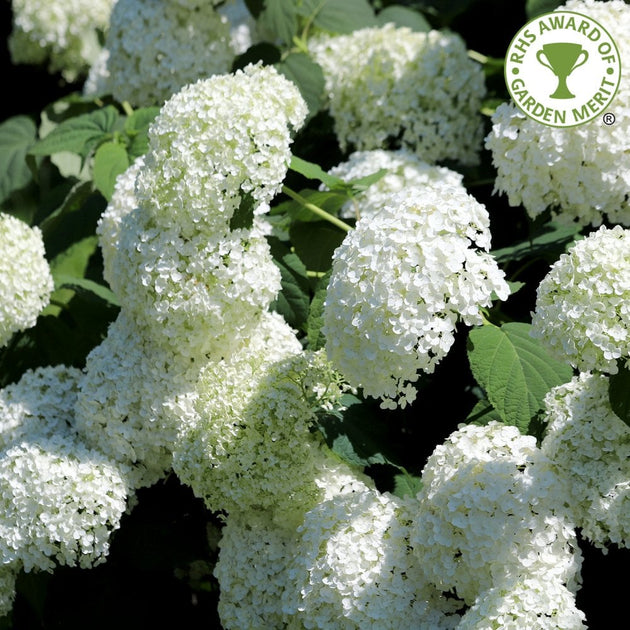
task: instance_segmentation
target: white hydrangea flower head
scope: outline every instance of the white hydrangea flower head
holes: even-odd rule
[[[171,406],[172,399],[188,389],[196,382],[197,372],[194,365],[178,361],[176,356],[151,341],[144,330],[136,325],[123,310],[110,325],[106,338],[87,355],[85,370],[80,380],[75,409],[75,425],[83,440],[90,446],[101,451],[126,470],[130,485],[135,488],[153,485],[171,469],[173,444],[179,428],[181,408]]]
[[[12,62],[16,64],[40,64],[47,63],[50,73],[59,72],[70,82],[87,73],[102,49],[98,37],[107,32],[111,13],[116,0],[11,0],[13,15],[12,29],[8,42]]]
[[[329,364],[323,351],[305,351],[264,366],[262,378],[254,376],[254,388],[248,381],[251,368],[245,366],[237,381],[229,376],[224,381],[222,372],[212,369],[202,371],[198,385],[198,397],[194,404],[198,413],[196,421],[183,427],[175,449],[173,467],[178,476],[213,511],[274,510],[288,527],[300,519],[303,512],[321,497],[332,474],[339,469],[339,459],[331,454],[318,433],[313,431],[317,412],[342,407],[341,399],[347,388]]]
[[[265,376],[269,366],[276,362],[301,352],[302,345],[297,336],[297,331],[290,327],[280,314],[272,311],[264,311],[259,319],[252,327],[248,336],[230,355],[218,360],[210,360],[201,366],[196,383],[194,387],[175,396],[171,403],[186,411],[182,415],[186,422],[196,422],[199,414],[195,408],[202,411],[204,415],[227,416],[238,413],[253,394]],[[180,461],[178,465],[182,465],[184,455],[181,448],[176,448],[175,458]],[[189,470],[187,474],[190,482],[190,473],[204,475],[203,467],[195,471]],[[206,398],[205,403],[198,403],[199,395]]]
[[[0,452],[20,441],[51,437],[58,433],[64,433],[74,425],[74,407],[77,398],[79,381],[82,374],[80,369],[64,365],[39,367],[27,370],[16,383],[9,384],[0,390]]]
[[[581,528],[583,536],[606,554],[608,545],[613,544],[630,549],[630,429],[611,409],[608,394],[608,379],[605,375],[581,373],[569,382],[551,390],[545,398],[545,419],[548,423],[541,446],[543,453],[555,464],[560,476],[565,477],[568,487],[565,501],[577,526]]]
[[[121,517],[127,508],[128,488],[125,478],[120,469],[99,452],[88,448],[70,433],[30,442],[22,441],[0,453],[0,557],[3,563],[21,562],[25,571],[38,570],[52,571],[57,564],[88,568],[104,562],[108,554],[111,533],[119,527]]]
[[[200,0],[183,3],[170,0],[117,0],[112,12],[105,47],[108,51],[107,70],[109,77],[107,84],[108,91],[119,101],[127,101],[138,107],[155,105],[159,106],[186,85],[216,74],[224,74],[230,71],[235,55],[231,40],[231,29],[228,19],[217,11],[211,2]]]
[[[405,519],[403,502],[392,495],[380,493],[372,488],[361,492],[338,495],[319,503],[305,514],[304,521],[297,529],[298,535],[288,569],[287,585],[283,594],[283,609],[289,616],[288,628],[350,629],[359,628],[398,629],[404,627],[455,629],[460,618],[454,613],[461,602],[443,597],[425,578],[420,564],[409,551],[409,527]]]
[[[492,116],[493,127],[486,139],[486,147],[492,152],[493,163],[497,170],[494,191],[507,195],[509,206],[523,206],[533,220],[550,207],[554,221],[563,224],[576,223],[583,226],[599,226],[603,221],[630,226],[630,204],[627,199],[630,188],[630,169],[625,164],[626,139],[623,131],[630,122],[630,98],[628,106],[615,108],[616,124],[609,127],[602,125],[599,119],[570,128],[555,128],[546,126],[528,117],[511,103],[501,104]],[[582,151],[585,146],[591,147],[588,152]]]
[[[42,234],[39,228],[28,224],[11,215],[0,213],[0,250],[3,254],[0,258],[0,348],[6,346],[14,334],[25,330],[34,326],[41,311],[48,305],[54,284],[48,261],[46,257]]]
[[[429,164],[425,162],[417,155],[407,149],[401,149],[394,151],[376,149],[369,151],[357,151],[351,154],[348,159],[329,170],[329,174],[347,181],[363,178],[372,175],[382,169],[389,171],[383,177],[343,205],[339,212],[342,218],[359,218],[372,216],[389,204],[392,195],[399,193],[410,187],[420,187],[436,183],[454,187],[463,186],[463,175],[448,168]]]
[[[119,243],[122,218],[139,206],[135,193],[135,183],[138,173],[144,164],[144,157],[140,156],[122,173],[117,176],[112,196],[106,208],[98,219],[96,230],[103,259],[103,277],[111,285],[113,261],[117,254]]]
[[[490,151],[498,174],[495,179],[495,192],[507,195],[509,206],[523,206],[533,219],[549,208],[558,223],[573,223],[596,227],[605,222],[630,226],[630,166],[627,155],[627,129],[630,124],[630,67],[622,62],[620,87],[613,101],[615,124],[610,126],[602,124],[600,118],[574,127],[560,128],[545,126],[528,117],[512,103],[503,103],[492,116],[492,129],[484,141]],[[630,58],[630,6],[622,0],[597,1],[591,0],[570,0],[557,9],[572,11],[589,16],[601,24],[609,33],[617,45],[621,61]]]
[[[16,592],[16,587],[17,575],[19,571],[19,563],[13,564],[3,564],[0,568],[0,618],[1,618],[9,614],[13,608]]]
[[[189,411],[183,415],[188,419],[180,427],[174,448],[173,467],[181,481],[189,485],[198,496],[205,496],[206,486],[210,481],[204,452],[208,449],[213,450],[216,446],[212,442],[215,432],[222,430],[216,426],[206,441],[203,425],[224,422],[241,417],[243,408],[247,405],[266,376],[268,370],[274,363],[302,352],[302,345],[297,336],[297,332],[289,326],[280,314],[266,310],[251,331],[249,336],[229,355],[219,360],[208,361],[201,369],[195,388],[186,392],[175,398],[175,404]],[[196,442],[196,435],[200,433],[200,441]],[[220,505],[210,509],[221,510]],[[219,442],[216,447],[223,453]]]
[[[587,629],[585,613],[577,608],[575,595],[560,582],[556,580],[550,580],[544,576],[535,576],[506,582],[491,588],[482,594],[463,616],[456,630],[486,630],[490,628],[499,628],[503,630],[582,630]]]
[[[282,608],[281,595],[288,586],[289,576],[286,568],[296,551],[293,531],[280,528],[274,523],[272,514],[262,511],[252,511],[230,513],[222,530],[222,535],[219,545],[219,556],[214,570],[220,589],[218,608],[222,628],[226,630],[262,630],[286,627]]]
[[[508,298],[509,290],[502,271],[488,251],[490,244],[489,218],[487,210],[461,187],[441,185],[410,188],[393,196],[388,205],[375,215],[360,219],[333,255],[332,271],[325,302],[323,331],[329,358],[352,386],[363,389],[364,394],[381,400],[384,408],[403,407],[414,400],[416,391],[413,385],[420,372],[431,373],[453,344],[456,325],[460,320],[469,325],[482,323],[480,307],[490,306],[493,292],[501,299]]]
[[[301,128],[307,113],[307,107],[297,87],[272,67],[252,64],[231,74],[216,75],[186,86],[167,101],[149,129],[149,149],[145,157],[145,165],[138,176],[136,192],[141,203],[147,202],[167,225],[176,222],[193,229],[226,230],[234,213],[245,195],[250,195],[259,212],[267,211],[266,205],[279,191],[287,171],[290,158],[291,130]]]
[[[566,488],[563,478],[557,474],[551,462],[537,447],[535,437],[522,435],[516,427],[493,422],[486,426],[464,425],[450,435],[444,443],[437,446],[425,465],[422,475],[423,486],[417,496],[420,503],[412,528],[411,544],[429,579],[440,590],[453,592],[471,606],[482,593],[512,577],[541,577],[563,583],[574,593],[579,586],[582,556],[578,546],[575,528],[564,507]]]
[[[630,361],[630,230],[617,225],[611,228],[601,226],[584,238],[575,242],[552,266],[539,285],[532,320],[531,335],[540,339],[551,354],[582,372],[597,371],[614,374],[618,371],[617,360]]]
[[[126,309],[156,342],[180,356],[200,360],[207,356],[216,359],[229,355],[248,336],[250,327],[271,304],[281,288],[280,271],[273,261],[265,233],[267,226],[256,220],[252,228],[210,234],[201,230],[184,237],[179,224],[159,225],[147,208],[139,207],[121,218],[118,249],[110,269],[110,285]]]
[[[449,159],[468,165],[478,163],[483,137],[483,124],[480,112],[481,103],[486,91],[482,67],[468,57],[465,42],[457,33],[446,31],[415,32],[408,28],[387,24],[380,27],[359,29],[348,35],[321,35],[309,40],[309,53],[323,69],[330,109],[339,145],[344,152],[350,147],[357,151],[385,148],[409,148],[430,164]],[[393,141],[397,146],[387,147]]]

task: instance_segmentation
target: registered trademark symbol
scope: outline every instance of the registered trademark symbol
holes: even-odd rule
[[[603,122],[607,125],[611,126],[610,125],[614,124],[614,123],[616,119],[613,113],[607,113],[603,115]]]

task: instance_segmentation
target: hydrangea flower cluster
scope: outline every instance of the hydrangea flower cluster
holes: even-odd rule
[[[509,289],[502,272],[488,251],[490,244],[489,218],[486,209],[462,188],[441,184],[420,188],[410,188],[391,198],[390,203],[374,216],[362,218],[335,251],[325,304],[323,329],[328,356],[352,386],[363,389],[364,394],[381,399],[383,408],[403,407],[414,400],[416,393],[414,386],[420,372],[431,373],[453,344],[456,325],[460,320],[469,325],[481,323],[480,307],[490,306],[494,291],[502,300],[508,297]]]
[[[500,586],[491,588],[468,609],[462,617],[456,630],[486,630],[490,628],[499,628],[503,630],[522,630],[523,628],[539,630],[579,630],[586,629],[585,614],[577,608],[575,594],[562,584],[556,581],[549,581],[543,576],[534,576],[505,582]]]
[[[211,354],[216,360],[229,355],[248,336],[250,327],[272,303],[280,288],[280,273],[271,256],[266,234],[270,228],[259,216],[269,210],[268,202],[279,190],[290,160],[291,129],[299,128],[308,110],[297,88],[273,68],[256,65],[226,76],[220,74],[187,86],[168,100],[149,129],[149,151],[118,178],[112,201],[99,221],[98,232],[103,244],[105,276],[126,310],[159,344],[184,357],[202,362]],[[233,227],[232,220],[237,210],[243,227]],[[253,212],[249,227],[241,216]]]
[[[498,107],[492,118],[492,130],[485,140],[486,147],[491,151],[497,174],[495,181],[495,192],[506,194],[511,207],[522,205],[533,219],[549,208],[557,221],[598,227],[603,221],[630,226],[630,169],[627,158],[627,129],[630,122],[630,67],[621,63],[621,84],[614,100],[615,126],[602,125],[599,119],[570,128],[556,128],[543,125],[526,116],[512,103],[504,103]],[[606,29],[617,45],[621,60],[630,58],[630,6],[622,0],[595,1],[591,0],[570,0],[557,9],[572,11],[592,17]]]
[[[73,412],[78,390],[78,383],[81,377],[80,369],[61,365],[57,366],[41,367],[35,370],[27,370],[21,377],[18,383],[11,384],[0,390],[0,451],[4,451],[13,444],[27,440],[35,434],[47,440],[60,433],[65,434],[73,423]]]
[[[348,159],[329,170],[329,174],[347,181],[368,177],[381,170],[388,171],[385,175],[343,205],[339,213],[342,218],[359,218],[372,216],[388,204],[392,196],[408,188],[435,184],[453,187],[463,186],[463,175],[446,167],[432,165],[422,161],[420,157],[407,149],[388,151],[381,149],[369,151],[358,151],[351,154]]]
[[[179,423],[183,421],[181,408],[173,408],[173,399],[187,389],[196,376],[193,365],[178,360],[177,356],[152,342],[150,335],[131,320],[124,310],[109,327],[106,338],[88,354],[75,407],[75,425],[86,443],[104,453],[123,468],[131,486],[137,488],[153,485],[171,469],[172,449]],[[131,384],[131,387],[121,387],[121,383]]]
[[[27,370],[18,382],[7,386],[0,393],[0,561],[3,567],[26,571],[37,570],[51,571],[58,565],[90,567],[104,561],[108,553],[111,532],[119,527],[121,516],[126,511],[129,489],[123,472],[103,454],[87,447],[73,425],[73,411],[77,396],[81,370],[61,365]]]
[[[516,427],[491,422],[487,426],[463,425],[429,456],[422,474],[423,486],[417,497],[420,503],[412,528],[411,544],[429,579],[439,590],[453,592],[470,606],[481,604],[491,589],[510,587],[516,575],[564,585],[574,594],[580,585],[581,556],[573,523],[564,507],[566,488],[562,477],[556,473],[552,463],[537,447],[535,437],[522,435]]]
[[[98,38],[108,31],[111,12],[117,0],[12,0],[13,24],[8,43],[13,64],[41,64],[48,63],[50,73],[61,72],[65,79],[73,81],[87,73],[90,67],[97,59],[102,49]]]
[[[211,233],[200,230],[186,238],[178,224],[157,223],[149,209],[141,206],[122,218],[119,248],[113,262],[111,286],[138,325],[144,327],[156,342],[180,355],[199,360],[205,355],[224,356],[248,336],[252,321],[256,321],[274,300],[280,288],[280,272],[272,259],[262,222],[255,222],[253,228]]]
[[[79,440],[73,440],[69,434],[45,440],[18,443],[4,451],[0,459],[0,503],[3,515],[2,538],[2,562],[21,562],[25,571],[34,569],[52,571],[58,564],[88,568],[103,562],[108,554],[111,533],[119,527],[121,518],[127,507],[128,490],[125,478],[118,467],[97,451],[89,449]]]
[[[95,64],[84,92],[109,92],[119,101],[127,101],[136,106],[160,105],[188,84],[213,75],[229,73],[237,51],[245,44],[237,39],[234,43],[232,32],[239,24],[232,25],[229,18],[213,6],[220,3],[201,0],[186,3],[169,0],[118,0],[113,8],[104,49],[104,64]],[[232,18],[243,20],[247,13],[231,11]],[[247,33],[247,22],[241,30],[240,39]]]
[[[430,164],[449,159],[465,164],[477,164],[483,138],[483,126],[480,112],[481,102],[486,90],[481,66],[468,57],[465,43],[458,34],[446,31],[415,32],[406,27],[396,28],[392,23],[379,27],[360,29],[346,35],[319,35],[309,42],[309,53],[323,69],[330,109],[338,141],[344,152],[350,147],[357,151],[385,148],[409,148]]]
[[[537,288],[536,308],[532,314],[532,334],[543,342],[551,354],[584,372],[595,370],[611,374],[618,373],[618,359],[630,360],[630,230],[617,225],[612,228],[602,226],[584,238],[575,242],[552,266]]]
[[[448,629],[457,627],[459,616],[455,613],[461,602],[453,598],[448,599],[426,580],[419,560],[411,554],[409,544],[409,522],[405,517],[406,507],[403,501],[389,494],[381,494],[376,489],[367,488],[361,492],[339,494],[319,503],[306,513],[303,524],[298,527],[294,553],[289,563],[287,584],[282,595],[284,612],[290,616],[289,628],[347,629],[362,628],[396,629],[403,627]]]
[[[219,547],[219,556],[213,572],[221,587],[218,606],[222,628],[229,629],[286,628],[281,603],[282,593],[287,589],[290,578],[287,569],[290,560],[297,551],[293,531],[277,527],[272,514],[265,511],[248,511],[242,513],[232,512],[223,527]]]
[[[234,358],[232,365],[210,365],[202,371],[197,386],[198,395],[194,403],[197,415],[194,421],[182,427],[174,453],[173,467],[179,478],[193,489],[211,511],[240,512],[255,510],[272,510],[286,526],[299,521],[304,512],[322,497],[322,489],[316,480],[341,468],[338,460],[329,453],[320,435],[313,431],[317,412],[342,408],[341,397],[348,389],[326,359],[324,350],[291,353],[285,358],[270,362],[247,351]]]
[[[34,326],[41,311],[48,305],[54,286],[52,275],[45,254],[45,250],[41,232],[38,227],[32,227],[19,219],[4,213],[0,213],[0,249],[2,253],[0,260],[0,348],[6,346],[14,334]]]
[[[218,75],[187,86],[167,101],[149,129],[149,149],[136,184],[136,193],[141,205],[150,205],[157,220],[167,225],[179,224],[185,237],[195,230],[225,231],[246,194],[254,201],[255,213],[261,214],[269,210],[266,206],[279,191],[287,170],[290,158],[291,130],[300,128],[307,114],[307,107],[297,87],[271,66],[250,65],[230,75]]]
[[[568,483],[565,501],[577,526],[581,528],[582,534],[605,553],[608,545],[612,543],[622,547],[630,547],[630,489],[628,481],[630,477],[630,428],[612,411],[608,397],[608,379],[605,375],[582,373],[573,378],[570,382],[552,389],[545,398],[545,417],[547,425],[541,447],[543,453],[551,460]]]
[[[222,625],[227,630],[238,630],[242,628],[269,628],[273,627],[302,628],[301,617],[288,612],[284,602],[287,592],[295,587],[290,583],[294,576],[290,568],[295,556],[301,553],[296,527],[303,522],[305,510],[310,506],[303,503],[304,497],[296,496],[294,504],[290,501],[280,509],[233,509],[227,515],[220,542],[220,553],[214,572],[221,588],[218,608]],[[317,501],[326,501],[332,498],[374,489],[373,480],[329,456],[320,458],[322,465],[311,482],[320,490]]]

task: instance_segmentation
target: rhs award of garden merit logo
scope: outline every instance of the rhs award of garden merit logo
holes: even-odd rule
[[[615,43],[603,26],[588,16],[573,12],[559,10],[538,16],[530,21],[517,32],[508,48],[505,61],[505,77],[508,90],[515,104],[528,116],[546,125],[558,127],[569,127],[585,123],[599,116],[609,125],[615,116],[608,108],[618,89],[621,74],[619,53]]]

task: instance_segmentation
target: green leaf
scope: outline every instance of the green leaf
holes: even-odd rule
[[[130,161],[146,153],[148,149],[148,130],[150,125],[160,111],[160,107],[146,107],[134,111],[125,121],[124,130],[129,139],[129,145],[127,149]]]
[[[95,145],[111,138],[111,134],[119,119],[119,114],[114,106],[110,105],[104,108],[63,121],[46,136],[38,142],[30,149],[29,154],[34,155],[51,155],[65,151],[78,154],[85,157]]]
[[[94,158],[93,173],[94,185],[109,202],[113,194],[117,177],[129,168],[129,160],[126,149],[120,144],[116,142],[104,142],[96,151]]]
[[[254,199],[249,193],[245,193],[242,197],[239,206],[235,211],[230,220],[229,226],[231,231],[242,228],[249,229],[253,225],[255,204]]]
[[[36,139],[36,127],[32,119],[26,116],[15,116],[0,124],[0,202],[4,201],[13,191],[21,189],[31,181],[32,175],[25,159],[29,149]]]
[[[119,307],[120,303],[116,295],[107,287],[87,278],[81,277],[76,277],[58,273],[55,277],[55,284],[56,288],[61,288],[70,289],[78,293],[83,295],[88,299],[97,299],[102,300],[115,307]]]
[[[269,238],[273,258],[281,273],[281,290],[276,299],[271,305],[270,309],[282,314],[288,324],[297,330],[301,330],[305,325],[308,315],[310,303],[310,283],[305,266],[296,254],[291,252],[284,244],[275,239]]]
[[[421,477],[416,476],[406,472],[402,472],[394,475],[394,487],[391,493],[400,498],[403,498],[407,496],[412,497],[416,497],[421,490],[423,485]]]
[[[291,43],[298,30],[298,24],[297,3],[283,0],[265,0],[265,6],[258,18],[257,23],[262,32],[274,35],[287,45]],[[269,38],[266,39],[274,39],[273,37]]]
[[[517,261],[528,257],[535,258],[544,258],[553,262],[572,243],[578,238],[580,229],[578,225],[569,225],[565,226],[552,223],[547,223],[542,232],[533,237],[531,241],[524,241],[511,246],[490,251],[499,265],[512,261]]]
[[[400,5],[389,5],[379,12],[376,18],[380,25],[384,25],[388,23],[394,23],[396,27],[407,27],[416,32],[429,32],[432,27],[422,14],[407,7]]]
[[[146,132],[150,125],[155,119],[161,108],[156,106],[151,106],[137,109],[125,119],[124,129],[126,133],[139,132]]]
[[[47,135],[51,128],[64,121],[102,109],[104,105],[103,99],[109,100],[109,104],[113,104],[114,100],[110,97],[87,97],[75,91],[60,98],[47,105],[42,112],[41,116],[43,129],[46,129],[46,133],[40,132],[42,136]]]
[[[330,175],[327,173],[318,165],[293,155],[289,164],[289,168],[309,179],[318,180],[325,184],[329,189],[333,190],[336,188],[346,188],[346,183],[343,179]]]
[[[309,349],[315,351],[325,347],[326,340],[324,335],[321,330],[323,322],[324,305],[327,293],[327,288],[330,277],[330,271],[323,275],[319,280],[315,290],[314,296],[310,304],[309,312],[306,324],[306,330]]]
[[[77,293],[74,288],[68,285],[73,284],[79,287],[79,280],[85,277],[92,257],[97,253],[98,245],[98,236],[91,235],[75,243],[59,254],[51,261],[50,266],[55,285],[55,289],[51,297],[51,303],[44,309],[43,314],[57,316],[63,311],[61,305],[68,305]],[[112,304],[117,303],[114,297]],[[73,279],[73,283],[68,281]]]
[[[323,30],[333,33],[348,34],[358,29],[378,26],[374,11],[370,4],[367,0],[304,0],[300,12],[304,17],[312,17],[313,24]]]
[[[609,399],[613,412],[625,423],[630,427],[630,370],[625,365],[625,360],[618,360],[618,373],[609,376]]]
[[[489,401],[485,400],[480,400],[475,405],[466,419],[466,423],[484,426],[494,421],[499,422],[503,422],[503,419]]]
[[[63,277],[68,276],[76,278],[84,277],[90,259],[98,249],[98,237],[94,235],[85,238],[73,244],[54,258],[50,264],[51,271],[55,280],[59,276]]]
[[[47,253],[52,260],[65,252],[71,247],[87,238],[94,237],[98,221],[108,204],[101,193],[90,189],[92,182],[85,182],[85,186],[75,186],[66,193],[52,214],[50,221],[47,220],[41,224],[44,225],[43,234]]]
[[[52,212],[43,219],[39,225],[45,238],[56,229],[59,225],[60,220],[64,217],[80,210],[93,193],[92,183],[88,181],[75,184],[66,195],[62,203]]]
[[[336,249],[344,240],[346,233],[326,221],[317,221],[313,222],[297,222],[292,225],[289,232],[290,238],[297,254],[309,271],[324,272],[331,268],[333,254]]]
[[[232,67],[232,72],[245,67],[250,64],[255,64],[260,61],[264,65],[272,65],[281,61],[281,52],[278,47],[268,42],[260,42],[253,45],[243,53],[235,58]]]
[[[315,115],[322,107],[325,101],[325,81],[322,68],[306,54],[301,52],[293,52],[288,55],[280,62],[275,65],[276,69],[297,86],[302,96],[308,107],[309,113],[308,119]]]
[[[375,408],[374,404],[363,401],[355,396],[347,394],[342,397],[342,404],[347,408],[334,412],[321,414],[317,420],[317,425],[328,446],[345,461],[351,465],[364,467],[375,464],[391,464],[399,468],[395,462],[396,458],[395,454],[387,451],[388,437],[388,427]]]
[[[354,193],[358,193],[362,192],[381,179],[388,173],[388,169],[381,169],[369,175],[359,178],[347,181],[346,185],[351,188]]]
[[[572,369],[566,364],[551,358],[540,342],[530,336],[531,324],[512,322],[499,327],[488,325],[472,329],[469,334],[468,343],[468,356],[471,369],[476,381],[485,391],[488,399],[503,421],[508,424],[517,426],[523,433],[527,433],[531,421],[543,405],[544,396],[553,387],[569,381],[573,374]]]

